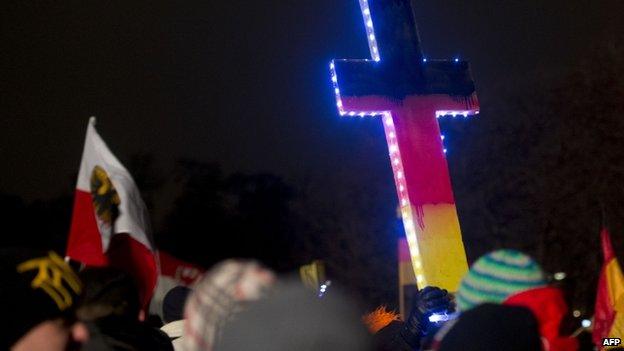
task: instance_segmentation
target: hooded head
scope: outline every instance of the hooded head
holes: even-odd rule
[[[450,325],[439,346],[436,350],[443,351],[474,351],[493,350],[524,351],[542,351],[542,346],[537,321],[530,310],[523,307],[507,306],[486,303],[476,307],[464,313]]]
[[[168,323],[180,320],[184,318],[184,308],[186,301],[188,297],[192,292],[190,288],[183,286],[177,286],[168,291],[163,300],[163,318],[165,323]]]
[[[240,350],[257,351],[269,350],[278,351],[369,351],[372,344],[364,326],[351,302],[336,289],[322,298],[306,289],[299,281],[293,280],[279,282],[267,297],[251,305],[224,327],[223,336],[215,346],[214,351],[236,351]]]
[[[462,311],[466,311],[482,303],[501,303],[511,295],[527,290],[547,285],[544,273],[538,264],[529,256],[515,250],[497,250],[481,257],[474,263],[467,274],[463,278],[456,296],[458,308]]]

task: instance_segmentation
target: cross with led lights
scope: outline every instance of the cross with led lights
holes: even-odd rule
[[[478,113],[479,107],[474,85],[467,62],[456,60],[427,60],[422,53],[410,0],[359,0],[372,59],[350,60],[333,60],[330,66],[340,116],[382,116],[406,235],[409,244],[412,263],[419,287],[433,285],[456,291],[461,278],[468,269],[444,149],[437,118],[445,116],[467,117]]]

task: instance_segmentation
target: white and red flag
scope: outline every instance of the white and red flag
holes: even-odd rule
[[[66,255],[73,260],[80,262],[88,266],[114,266],[131,274],[137,281],[144,308],[153,294],[158,274],[154,245],[151,236],[149,219],[146,208],[135,183],[130,174],[109,149],[95,129],[95,117],[89,120],[76,189],[73,213]]]

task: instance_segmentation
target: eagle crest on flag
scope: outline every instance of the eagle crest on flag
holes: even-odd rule
[[[90,177],[90,188],[92,196],[92,199],[96,214],[101,221],[108,226],[112,224],[118,213],[118,207],[120,203],[120,198],[114,186],[105,170],[99,166],[95,166]]]

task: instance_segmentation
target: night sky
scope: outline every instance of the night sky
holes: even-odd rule
[[[296,184],[309,177],[321,182],[335,176],[366,180],[366,173],[386,174],[390,187],[392,180],[381,123],[376,120],[341,119],[337,114],[327,66],[331,58],[369,58],[368,49],[357,0],[231,1],[182,1],[173,3],[122,1],[3,2],[0,6],[0,158],[3,164],[0,191],[19,195],[28,200],[53,197],[67,188],[79,166],[85,130],[89,116],[97,115],[99,132],[122,161],[137,153],[154,154],[161,169],[169,169],[176,158],[185,157],[221,163],[226,171],[272,172]],[[586,1],[501,1],[425,0],[413,2],[425,56],[432,58],[460,57],[470,61],[483,108],[506,90],[535,88],[533,78],[545,72],[554,73],[582,58],[595,41],[624,32],[624,2],[616,0]]]

